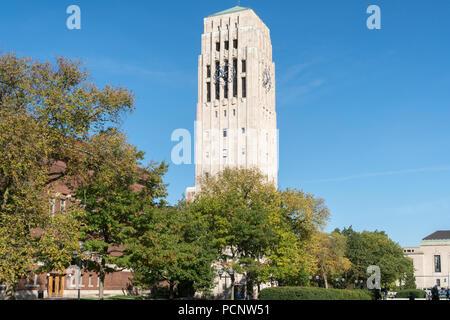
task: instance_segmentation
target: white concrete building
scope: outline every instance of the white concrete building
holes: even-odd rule
[[[212,15],[204,19],[204,32],[201,37],[201,53],[198,60],[198,98],[195,146],[196,168],[196,186],[187,190],[187,198],[191,198],[199,188],[199,177],[215,175],[226,167],[259,168],[267,177],[268,181],[277,185],[278,165],[278,135],[276,121],[275,96],[275,65],[272,59],[272,49],[269,29],[252,9],[238,6]]]
[[[450,230],[446,230],[444,231],[437,231],[423,239],[419,247],[410,247],[404,248],[404,254],[413,260],[414,265],[417,288],[421,289],[432,288],[435,284],[442,288],[448,288],[450,279]]]

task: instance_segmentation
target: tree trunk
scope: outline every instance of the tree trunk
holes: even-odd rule
[[[169,300],[173,300],[174,298],[174,284],[171,280],[169,283]]]
[[[327,276],[325,273],[323,275],[325,288],[328,289],[328,285]]]
[[[16,284],[10,285],[7,284],[5,292],[6,296],[4,297],[8,300],[17,300],[16,291]]]
[[[104,282],[105,276],[103,272],[101,275],[100,273],[99,286],[99,299],[102,300],[104,299]]]
[[[105,272],[105,267],[106,263],[104,258],[102,257],[100,269],[99,276],[99,299],[102,300],[104,299],[104,290]]]

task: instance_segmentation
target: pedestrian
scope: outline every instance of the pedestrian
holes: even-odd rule
[[[447,288],[446,293],[446,299],[449,300],[450,300],[450,288]]]
[[[431,291],[432,299],[433,300],[440,300],[439,294],[439,290],[436,284],[432,289]]]

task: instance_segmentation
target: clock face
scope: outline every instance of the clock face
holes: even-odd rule
[[[265,68],[265,69],[263,72],[262,78],[263,80],[263,86],[266,90],[266,92],[268,92],[270,91],[272,86],[272,82],[270,70],[269,68]]]
[[[236,69],[235,71],[232,65],[231,65],[227,62],[226,62],[218,68],[217,68],[214,75],[215,82],[224,85],[228,83],[231,83],[236,77]]]

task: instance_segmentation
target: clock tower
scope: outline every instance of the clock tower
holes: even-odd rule
[[[278,137],[275,102],[275,65],[272,59],[272,49],[269,29],[252,9],[238,6],[209,16],[204,19],[204,32],[201,38],[201,54],[198,60],[198,94],[197,115],[195,139],[196,187],[187,191],[189,199],[189,192],[199,191],[199,178],[203,176],[212,176],[227,167],[249,168],[258,167],[267,177],[268,182],[277,185],[278,163]]]

